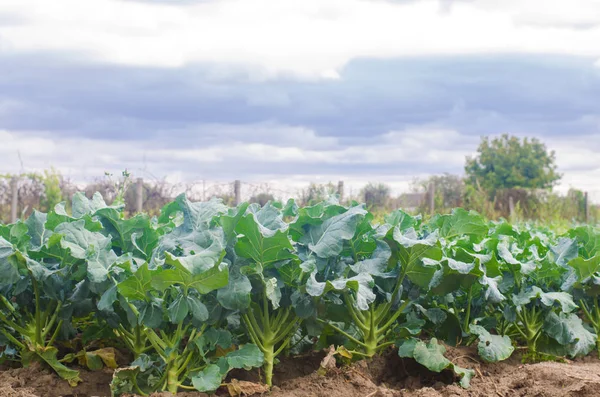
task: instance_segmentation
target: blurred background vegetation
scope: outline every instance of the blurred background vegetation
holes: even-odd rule
[[[492,139],[483,137],[475,156],[466,158],[464,175],[444,174],[413,180],[410,191],[393,198],[389,185],[371,181],[355,195],[343,194],[343,186],[331,183],[323,184],[312,183],[294,195],[300,205],[312,205],[340,192],[342,202],[364,202],[377,218],[389,211],[398,208],[427,216],[433,213],[446,213],[457,207],[475,210],[490,219],[504,218],[514,221],[533,221],[560,228],[567,228],[576,223],[597,223],[600,218],[600,208],[588,202],[584,192],[576,189],[570,189],[567,194],[559,194],[552,191],[562,176],[556,171],[555,156],[540,140],[503,135]],[[10,218],[12,189],[11,182],[15,180],[18,193],[18,216],[27,217],[35,208],[46,212],[62,201],[68,201],[76,191],[84,191],[88,197],[99,191],[107,202],[121,200],[132,214],[141,203],[144,211],[155,214],[178,194],[184,192],[193,200],[200,201],[219,196],[227,204],[234,205],[236,200],[235,189],[231,183],[222,184],[208,193],[190,186],[175,185],[164,181],[138,182],[131,179],[126,172],[116,178],[108,174],[84,185],[73,183],[53,168],[40,173],[23,173],[16,175],[0,175],[0,221],[8,222]],[[277,198],[284,198],[282,194],[273,194],[278,190],[266,185],[254,186],[248,201],[262,205]],[[139,191],[143,195],[140,203],[137,198]]]

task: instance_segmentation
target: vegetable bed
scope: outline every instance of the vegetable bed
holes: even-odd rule
[[[487,397],[491,396],[508,397],[518,396],[525,397],[589,397],[596,396],[600,386],[600,361],[592,357],[568,363],[545,362],[536,364],[522,364],[517,356],[499,363],[474,362],[472,358],[477,356],[475,349],[449,347],[448,356],[453,360],[475,369],[476,373],[468,390],[454,384],[454,377],[449,371],[439,374],[428,371],[412,361],[400,359],[395,352],[355,363],[350,366],[331,369],[325,374],[317,372],[322,355],[284,359],[275,369],[273,390],[267,395],[275,397],[383,397]],[[84,369],[81,373],[83,380],[75,389],[49,371],[36,366],[0,372],[0,397],[58,397],[65,396],[88,397],[109,397],[112,374],[108,370],[89,372]],[[182,392],[177,396],[190,397],[208,397],[204,392]],[[257,381],[257,372],[245,374],[245,379]],[[231,396],[225,387],[217,391],[218,396]],[[244,386],[244,391],[251,392],[257,385]],[[153,397],[168,397],[169,393],[154,393]]]
[[[571,387],[565,376],[583,382],[578,395],[597,380],[597,361],[588,357],[599,343],[600,234],[593,226],[576,227],[562,236],[541,227],[487,221],[477,214],[457,208],[452,214],[436,216],[426,222],[397,209],[378,224],[362,204],[340,205],[335,199],[300,209],[294,201],[229,208],[217,200],[194,204],[182,196],[164,207],[158,218],[142,214],[126,219],[121,205],[108,206],[97,193],[91,200],[77,193],[69,209],[61,203],[49,214],[34,212],[27,220],[0,227],[0,360],[6,368],[0,377],[17,396],[37,391],[22,389],[43,379],[75,388],[60,395],[96,395],[77,389],[95,384],[99,395],[118,395],[228,391],[232,395],[267,391],[275,383],[274,395],[336,395],[335,389],[346,395],[384,395],[424,385],[434,388],[411,391],[417,395],[478,395],[484,392],[510,393],[509,378],[549,372],[548,381]],[[313,364],[303,378],[295,375],[306,360]],[[278,380],[287,364],[295,380]],[[506,371],[505,380],[484,374]],[[555,363],[567,359],[577,359],[572,365]],[[521,362],[535,363],[546,362],[519,367]]]

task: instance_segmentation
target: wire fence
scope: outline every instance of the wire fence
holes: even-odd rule
[[[110,177],[96,179],[84,184],[70,182],[62,178],[45,179],[33,173],[10,178],[0,178],[0,222],[11,222],[20,217],[26,217],[35,209],[47,211],[60,201],[69,201],[75,192],[82,191],[89,197],[99,191],[107,202],[113,202],[120,188],[124,190],[124,199],[128,213],[142,212],[158,213],[163,206],[174,199],[178,195],[184,193],[191,201],[206,201],[216,197],[222,199],[226,204],[235,205],[243,201],[249,201],[263,204],[270,200],[286,201],[291,198],[295,199],[305,204],[331,194],[338,194],[341,200],[347,201],[352,200],[382,203],[381,198],[365,196],[359,189],[349,189],[343,181],[325,184],[292,184],[286,185],[279,182],[261,182],[240,180],[230,181],[199,179],[192,181],[174,183],[157,177],[149,173],[144,173],[144,178],[131,179],[128,186],[124,186],[123,177],[115,180]],[[440,207],[435,190],[435,186],[429,185],[426,191],[403,193],[393,197],[384,198],[386,209],[400,208],[417,209],[433,212]],[[600,189],[587,192],[582,200],[585,208],[575,210],[583,214],[580,218],[589,219],[590,206],[595,214],[598,209],[591,204],[600,200]],[[514,203],[512,197],[505,206],[511,215],[514,210]],[[578,202],[573,201],[572,207],[581,206]],[[461,206],[461,202],[451,205]]]

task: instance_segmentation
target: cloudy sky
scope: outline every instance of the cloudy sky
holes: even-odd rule
[[[237,178],[250,183],[270,182],[284,190],[312,181],[328,182],[343,179],[354,190],[367,181],[388,182],[396,192],[406,190],[412,178],[445,172],[462,173],[465,157],[475,152],[481,136],[505,133],[538,137],[556,152],[560,171],[565,175],[560,190],[576,187],[588,191],[600,203],[600,1],[592,0],[35,0],[1,0],[0,5],[0,173],[39,170],[53,166],[78,181],[129,168],[135,175],[181,181],[230,181]]]

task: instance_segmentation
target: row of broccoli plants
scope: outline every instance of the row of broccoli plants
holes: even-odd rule
[[[34,360],[43,362],[75,386],[80,380],[74,361],[90,369],[116,365],[118,352],[126,352],[131,364],[115,370],[112,385],[113,394],[134,393],[144,396],[156,391],[216,391],[231,370],[262,367],[263,381],[271,387],[274,367],[282,355],[337,345],[340,355],[350,360],[369,358],[395,345],[401,357],[412,358],[432,371],[453,370],[462,386],[467,387],[474,371],[459,367],[445,357],[441,340],[450,345],[476,343],[482,360],[493,362],[505,359],[519,346],[532,361],[551,356],[584,356],[600,345],[600,309],[598,298],[600,279],[600,234],[592,226],[578,227],[561,236],[542,228],[513,226],[505,222],[487,222],[477,214],[457,208],[452,214],[436,216],[425,223],[399,210],[391,213],[379,225],[362,205],[341,206],[335,199],[301,209],[294,203],[242,204],[233,209],[216,200],[194,204],[182,196],[164,207],[159,218],[141,214],[125,219],[122,206],[107,206],[98,193],[90,200],[76,193],[69,214],[61,203],[49,214],[34,212],[27,220],[0,227],[0,360],[17,360],[27,367]]]

